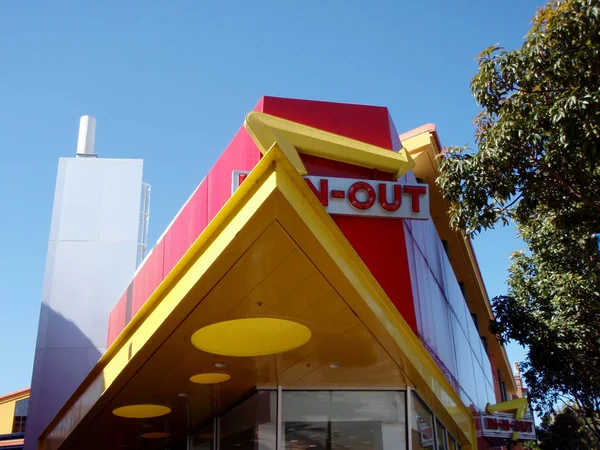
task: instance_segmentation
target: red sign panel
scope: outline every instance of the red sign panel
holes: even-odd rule
[[[488,438],[501,438],[506,440],[510,440],[514,432],[518,433],[517,438],[520,441],[527,441],[535,439],[535,429],[533,420],[531,416],[526,416],[522,419],[518,420],[514,418],[511,414],[496,414],[492,415],[481,415],[478,419],[480,422],[480,432],[483,437]]]

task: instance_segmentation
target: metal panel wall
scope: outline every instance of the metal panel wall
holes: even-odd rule
[[[231,196],[232,188],[232,175],[234,170],[243,170],[250,171],[260,159],[260,152],[244,128],[241,128],[208,174],[187,201],[160,238],[154,248],[141,265],[127,289],[125,301],[121,298],[110,314],[108,345],[112,344],[131,319],[135,315],[198,237]]]
[[[134,275],[136,263],[143,165],[142,160],[87,158],[61,158],[59,162],[36,348],[26,438],[26,450],[35,449],[39,435],[92,368],[106,349],[109,312]]]

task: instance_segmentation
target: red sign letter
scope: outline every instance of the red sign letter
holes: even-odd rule
[[[306,183],[324,207],[328,207],[328,179],[320,179],[320,190],[318,191],[310,179],[305,179]]]
[[[393,186],[393,198],[392,203],[388,203],[387,198],[387,192],[386,185],[381,182],[378,186],[379,203],[384,210],[392,212],[398,210],[402,203],[401,186],[397,184]]]
[[[365,182],[357,182],[352,184],[348,190],[348,198],[351,204],[356,208],[362,210],[368,209],[373,206],[375,201],[376,197],[375,191],[371,185]],[[356,193],[360,190],[365,191],[367,195],[367,199],[365,201],[361,201],[356,198]]]
[[[489,417],[487,417],[486,420],[486,428],[493,430],[497,430],[498,428],[498,423],[497,419]]]
[[[412,199],[412,212],[416,213],[420,212],[420,201],[419,196],[426,194],[426,188],[423,186],[404,186],[404,193],[410,194]]]

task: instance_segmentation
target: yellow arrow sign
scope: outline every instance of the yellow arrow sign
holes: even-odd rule
[[[519,398],[492,405],[488,403],[485,409],[488,414],[493,414],[494,412],[507,411],[515,410],[514,417],[517,421],[523,418],[527,409],[528,402],[527,398]]]
[[[378,170],[393,174],[396,179],[411,170],[415,164],[412,158],[404,148],[397,152],[308,126],[260,112],[252,112],[247,115],[244,125],[249,134],[263,154],[270,150],[275,145],[280,148],[301,175],[306,175],[307,171],[299,155],[301,153],[335,161]]]
[[[496,412],[504,412],[514,410],[514,420],[521,420],[524,416],[526,412],[528,404],[527,398],[517,398],[515,399],[492,405],[488,403],[486,405],[485,410],[488,414],[492,414]],[[511,435],[511,441],[516,441],[518,438],[518,432],[514,431]]]

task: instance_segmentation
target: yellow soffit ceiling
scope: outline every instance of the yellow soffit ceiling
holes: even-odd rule
[[[272,146],[255,168],[111,346],[40,437],[40,446],[45,450],[58,449],[65,441],[84,433],[86,429],[143,365],[234,263],[237,258],[275,221],[286,231],[387,352],[408,376],[419,393],[466,449],[476,444],[476,432],[473,418],[441,371],[341,232],[279,146]]]
[[[359,166],[376,169],[394,174],[395,180],[410,170],[416,165],[408,152],[403,148],[396,152],[302,124],[259,112],[252,112],[247,115],[244,125],[246,129],[263,154],[267,153],[273,146],[278,146],[300,175],[306,175],[307,171],[299,155],[301,153]]]

